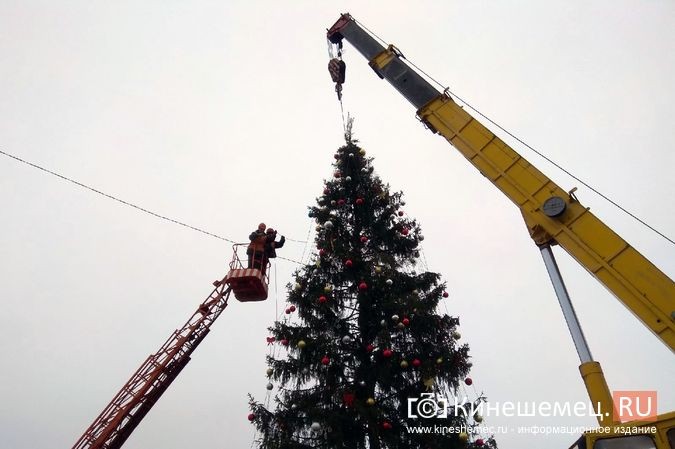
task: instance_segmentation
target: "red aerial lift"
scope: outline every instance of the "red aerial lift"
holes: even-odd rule
[[[265,259],[261,269],[244,267],[237,252],[244,250],[248,244],[234,244],[233,255],[227,275],[221,280],[213,282],[215,288],[180,329],[173,332],[156,353],[148,357],[73,446],[73,449],[117,449],[121,447],[141,421],[190,360],[191,354],[206,336],[211,326],[226,307],[231,293],[241,302],[262,301],[267,299],[269,279],[268,274],[269,263]]]

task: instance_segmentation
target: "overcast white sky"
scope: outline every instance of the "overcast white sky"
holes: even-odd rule
[[[675,72],[675,3],[668,1],[363,2],[173,1],[0,1],[0,148],[137,204],[235,240],[242,240],[261,219],[287,236],[303,241],[312,225],[305,212],[331,172],[332,153],[342,143],[340,113],[327,70],[325,31],[346,10],[383,38],[398,45],[409,58],[512,131],[673,238],[675,227],[673,200]],[[180,325],[211,290],[210,281],[224,276],[230,245],[141,213],[3,157],[0,161],[0,361],[0,448],[22,449],[70,447],[139,365]],[[356,117],[355,131],[383,179],[406,194],[406,211],[421,222],[425,235],[424,252],[431,270],[442,273],[449,286],[448,309],[461,318],[463,339],[472,347],[475,386],[493,401],[584,401],[588,398],[577,370],[578,360],[538,251],[529,238],[517,209],[443,140],[416,122],[413,108],[373,72],[356,50],[346,47],[345,107]],[[250,447],[254,433],[247,421],[246,392],[265,398],[266,329],[284,304],[284,288],[295,265],[278,260],[268,302],[254,304],[231,303],[182,374],[128,441],[125,448]],[[611,389],[658,389],[660,412],[675,409],[675,365],[671,352],[561,250],[557,257],[594,355],[603,365]],[[675,248],[579,185],[579,199],[671,277],[675,274]],[[535,436],[513,433],[498,436],[501,448],[569,447],[575,435]],[[527,419],[489,417],[486,425],[549,424],[594,425],[594,418]],[[567,189],[578,184],[517,145],[518,151]],[[290,242],[280,255],[300,260],[304,245]]]

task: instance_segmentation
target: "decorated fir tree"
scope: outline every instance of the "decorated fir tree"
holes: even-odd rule
[[[337,448],[351,449],[495,447],[494,441],[472,433],[470,429],[483,419],[466,405],[459,411],[453,402],[446,403],[447,417],[432,416],[446,409],[436,401],[441,397],[453,397],[469,379],[468,345],[459,343],[458,318],[438,313],[437,307],[447,294],[438,274],[421,270],[419,262],[421,234],[419,225],[403,213],[402,193],[392,193],[373,172],[372,159],[365,157],[365,151],[350,141],[335,154],[334,174],[308,215],[317,221],[316,258],[297,271],[295,282],[288,286],[288,305],[284,320],[275,322],[267,341],[276,349],[268,357],[269,390],[273,390],[275,404],[267,406],[252,399],[249,419],[257,426],[259,447],[264,449]],[[424,426],[445,426],[449,431],[416,433],[409,428]]]

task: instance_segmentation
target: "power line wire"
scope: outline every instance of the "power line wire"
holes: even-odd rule
[[[237,242],[183,222],[157,213],[109,194],[101,191],[82,183],[33,163],[1,150],[0,154],[37,169],[71,183],[118,202],[122,204],[136,209],[140,211],[158,218],[184,227],[221,240],[236,244]],[[300,264],[301,263],[291,259],[281,257],[279,258]],[[288,239],[296,242],[307,243],[303,241]]]

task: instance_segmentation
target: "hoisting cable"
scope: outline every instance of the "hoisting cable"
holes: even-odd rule
[[[101,191],[92,187],[60,174],[1,150],[0,154],[54,176],[100,195],[118,202],[126,206],[131,207],[160,219],[170,222],[215,238],[235,244],[235,241],[210,232],[172,218],[160,214]],[[292,259],[281,257],[277,257],[301,265],[303,264]],[[300,243],[308,243],[305,241],[286,238],[289,240]]]
[[[534,148],[477,109],[427,73],[407,58],[400,52],[399,56],[407,61],[415,69],[441,88],[444,93],[451,95],[496,127],[514,139],[575,180],[638,222],[663,238],[675,246],[675,241],[656,229],[634,214],[575,175],[550,158]],[[387,47],[387,43],[382,39],[362,24],[354,19],[356,23]]]
[[[342,86],[345,81],[346,67],[345,63],[342,59],[342,42],[334,44],[327,39],[329,59],[328,70],[331,76],[332,81],[335,82],[335,91],[337,95],[340,106],[343,127],[343,131],[347,136],[347,122],[345,119],[344,107],[342,99]]]

